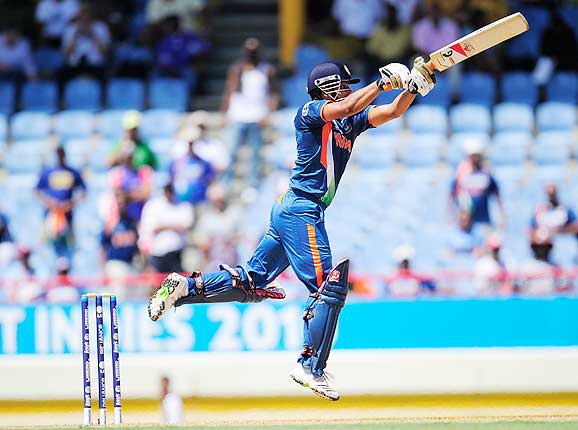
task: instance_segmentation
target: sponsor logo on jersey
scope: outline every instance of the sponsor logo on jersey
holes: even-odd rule
[[[334,137],[335,143],[337,147],[345,149],[350,153],[351,153],[352,149],[352,144],[350,139],[339,133],[334,131]]]
[[[338,270],[333,270],[330,274],[328,280],[332,282],[339,282],[340,276],[340,271]]]

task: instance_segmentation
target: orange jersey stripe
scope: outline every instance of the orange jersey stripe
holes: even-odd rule
[[[317,244],[316,239],[315,227],[311,224],[307,224],[308,237],[313,259],[316,274],[317,284],[318,289],[322,285],[323,279],[323,270],[322,266],[319,252]]]
[[[329,144],[329,140],[331,136],[332,126],[332,122],[328,122],[323,126],[322,131],[322,138],[321,159],[320,161],[326,170],[327,168],[327,145]]]

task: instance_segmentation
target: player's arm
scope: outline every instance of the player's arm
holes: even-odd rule
[[[372,126],[376,127],[401,116],[406,112],[408,108],[415,99],[417,94],[413,94],[408,91],[404,91],[396,97],[392,103],[376,106],[371,109],[368,114],[368,118],[369,122]]]
[[[409,71],[406,66],[398,63],[392,63],[379,69],[381,75],[381,79],[368,85],[365,87],[352,93],[341,101],[325,104],[322,109],[321,114],[322,119],[327,122],[359,113],[369,106],[378,95],[387,87],[393,89],[403,89],[405,86],[409,77]]]

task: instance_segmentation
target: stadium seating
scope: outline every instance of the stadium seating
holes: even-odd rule
[[[568,133],[551,131],[541,133],[536,137],[535,144],[532,149],[532,158],[537,164],[548,165],[554,164],[558,165],[562,165],[567,162],[570,156],[571,140],[571,135]]]
[[[57,48],[40,48],[34,51],[33,56],[36,66],[37,64],[38,71],[40,75],[49,78],[54,77],[55,73],[60,69],[64,62],[64,58],[63,54],[61,50]]]
[[[491,144],[488,148],[488,157],[493,165],[521,165],[527,158],[528,150],[531,144],[532,140],[531,134],[527,132],[511,131],[504,131],[506,132],[496,133]]]
[[[10,146],[6,152],[4,160],[4,167],[9,174],[20,173],[26,173],[35,174],[39,173],[43,164],[49,157],[48,149],[45,140],[23,140]]]
[[[490,106],[494,104],[496,97],[496,82],[494,77],[484,73],[472,72],[468,72],[463,74],[460,85],[460,89],[459,93],[461,98],[461,103],[480,104]]]
[[[51,128],[51,118],[48,114],[40,112],[20,112],[15,114],[14,114],[11,120],[11,126],[12,138],[16,140],[35,139],[44,139],[49,136]]]
[[[326,61],[328,58],[328,53],[323,49],[317,46],[305,44],[301,44],[295,51],[295,64],[298,75],[306,76],[313,67],[317,64]]]
[[[310,100],[310,98],[306,91],[306,79],[302,76],[294,76],[283,80],[281,87],[282,97],[287,106],[296,108],[300,106]]]
[[[400,161],[405,165],[409,167],[431,167],[440,160],[440,151],[446,139],[443,134],[422,134],[412,136],[409,141],[401,147],[400,154]]]
[[[122,122],[125,111],[123,110],[108,110],[100,113],[98,118],[97,125],[97,130],[101,136],[105,139],[119,139],[122,135],[123,131]]]
[[[501,92],[504,102],[523,103],[531,105],[536,105],[538,98],[538,91],[532,77],[529,73],[517,72],[511,72],[504,75],[501,81]]]
[[[0,114],[9,115],[13,113],[15,107],[16,97],[16,91],[15,87],[11,82],[7,81],[0,81]]]
[[[534,115],[531,107],[527,104],[511,103],[502,103],[494,105],[493,116],[493,121],[495,132],[512,131],[521,131],[532,132],[534,128]]]
[[[148,138],[173,138],[177,131],[180,125],[180,115],[172,110],[166,110],[156,109],[154,110],[150,110],[143,112],[140,130],[143,137]]]
[[[483,144],[484,148],[488,147],[491,141],[489,136],[487,133],[471,132],[460,132],[456,133],[453,133],[449,140],[445,153],[445,159],[450,165],[455,166],[465,158],[465,148],[467,141],[476,140]]]
[[[50,113],[55,112],[58,108],[58,93],[56,83],[51,81],[30,81],[25,83],[22,88],[21,101],[21,106],[22,110]]]
[[[2,114],[0,114],[0,146],[4,143],[7,138],[8,134],[8,124],[6,116]]]
[[[64,108],[70,110],[79,110],[96,111],[101,109],[101,88],[99,82],[93,79],[85,78],[78,78],[70,81],[66,84],[64,91]]]
[[[508,56],[515,61],[519,61],[529,59],[535,60],[538,56],[538,50],[535,48],[540,45],[540,41],[541,35],[539,31],[532,30],[521,34],[506,42],[508,47]]]
[[[115,78],[110,80],[106,88],[106,105],[108,109],[142,110],[144,108],[145,96],[145,91],[144,84],[141,80],[125,78]]]
[[[448,129],[448,118],[445,110],[442,106],[426,105],[421,104],[411,107],[405,115],[408,128],[415,133],[439,133],[446,134]]]
[[[54,131],[59,138],[63,140],[81,138],[87,138],[92,134],[94,127],[94,119],[92,113],[87,112],[82,110],[78,111],[70,110],[72,111],[62,111],[54,116]]]
[[[557,130],[568,131],[577,126],[577,110],[575,105],[565,103],[547,102],[538,106],[536,116],[538,129],[541,131]]]
[[[490,110],[486,107],[482,105],[462,103],[451,108],[449,113],[451,127],[454,132],[470,132],[489,133],[491,129],[491,119]]]
[[[576,104],[578,101],[578,74],[569,72],[555,73],[546,86],[546,92],[547,100],[553,102],[571,103]]]
[[[185,80],[172,78],[153,78],[150,83],[150,105],[151,109],[172,109],[180,112],[186,110],[188,106],[189,87]]]
[[[437,74],[437,81],[434,88],[428,95],[428,96],[420,99],[420,104],[429,105],[434,105],[441,106],[446,108],[450,105],[452,97],[452,93],[451,89],[450,80],[446,77]]]
[[[383,169],[392,165],[395,161],[395,140],[391,137],[387,137],[383,136],[379,137],[368,135],[358,138],[359,142],[356,141],[356,149],[353,155],[353,160],[357,163],[364,169]]]

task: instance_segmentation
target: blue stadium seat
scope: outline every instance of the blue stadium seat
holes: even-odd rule
[[[39,173],[42,166],[48,158],[48,143],[44,140],[24,140],[10,146],[5,155],[4,162],[4,168],[10,173]]]
[[[537,126],[540,131],[559,130],[570,130],[577,126],[577,110],[575,105],[565,103],[547,102],[538,106],[536,115],[537,119]]]
[[[450,122],[453,132],[472,132],[489,133],[491,129],[491,118],[490,111],[486,106],[474,104],[463,104],[456,105],[450,109]]]
[[[525,131],[529,132],[533,131],[534,125],[534,116],[532,108],[528,104],[510,103],[501,103],[494,106],[493,117],[494,128],[496,132],[509,131]]]
[[[118,139],[122,136],[123,130],[122,122],[125,111],[123,110],[108,110],[100,113],[98,118],[97,125],[97,130],[103,138],[108,139]]]
[[[437,81],[434,88],[428,95],[428,96],[420,99],[420,104],[429,105],[434,105],[441,106],[446,108],[450,105],[452,97],[452,91],[450,81],[447,77],[442,76],[438,74],[437,77]]]
[[[6,81],[0,81],[0,113],[6,115],[11,115],[14,111],[15,107],[16,95],[16,91],[15,87],[12,82]]]
[[[521,7],[519,10],[526,18],[531,29],[540,33],[549,25],[550,21],[549,11],[546,7],[542,6],[537,6],[527,5],[529,6]]]
[[[521,34],[506,42],[507,45],[508,57],[514,60],[537,59],[539,52],[539,48],[541,41],[541,32],[534,30],[530,26],[531,30]]]
[[[496,97],[496,80],[492,75],[476,72],[467,72],[469,73],[464,73],[460,84],[460,91],[461,103],[480,104],[489,106],[494,104]]]
[[[578,74],[570,72],[561,72],[555,74],[546,86],[546,90],[547,100],[554,102],[571,103],[576,104],[578,100]]]
[[[323,49],[315,45],[301,44],[295,51],[295,64],[298,75],[307,76],[311,69],[317,64],[328,60],[328,53]]]
[[[54,130],[57,136],[61,139],[68,140],[66,139],[87,138],[92,134],[94,127],[94,119],[93,114],[85,111],[79,111],[71,110],[69,111],[62,111],[54,116]]]
[[[57,48],[40,48],[34,51],[33,56],[34,60],[39,72],[42,76],[51,77],[57,72],[64,62],[64,56],[61,50]]]
[[[569,147],[572,146],[572,135],[570,131],[546,131],[538,134],[535,140],[535,146],[543,146],[547,147],[551,145],[564,145]]]
[[[536,144],[532,149],[532,157],[535,163],[542,165],[565,165],[569,159],[570,155],[570,145],[555,141],[550,141],[546,144]],[[537,142],[541,139],[538,135]]]
[[[282,97],[284,101],[288,107],[298,107],[310,100],[310,98],[306,91],[306,79],[302,76],[293,76],[282,81],[281,87]]]
[[[395,140],[391,138],[387,138],[383,136],[377,136],[364,136],[365,138],[360,142],[355,144],[359,146],[354,153],[354,159],[363,169],[382,169],[391,166],[395,161]]]
[[[501,82],[501,91],[503,99],[506,102],[523,103],[531,105],[535,105],[538,99],[538,90],[530,73],[516,72],[512,72],[504,75]]]
[[[8,130],[8,124],[6,116],[0,113],[0,142],[4,143],[7,138]]]
[[[48,138],[51,129],[50,118],[48,114],[40,112],[20,112],[15,114],[14,114],[11,120],[11,126],[12,138],[16,140],[33,139],[41,139]]]
[[[99,83],[97,80],[86,78],[77,78],[68,82],[64,90],[64,108],[70,110],[79,110],[96,111],[101,109],[101,88]]]
[[[114,78],[108,84],[106,90],[106,105],[108,109],[124,109],[128,110],[132,109],[137,110],[142,110],[144,106],[145,90],[143,82],[137,79],[123,78]]]
[[[58,93],[56,83],[51,81],[44,81],[40,80],[27,82],[23,85],[21,97],[21,104],[22,110],[50,113],[56,112],[58,106]]]
[[[492,145],[489,146],[487,151],[489,160],[495,165],[522,165],[527,158],[528,149],[530,146],[532,141],[532,137],[530,133],[526,132],[509,131],[495,134]]]
[[[151,109],[170,109],[178,111],[184,111],[188,108],[189,96],[189,87],[184,79],[168,78],[155,78],[150,81],[150,105]]]
[[[157,109],[153,110],[150,110],[143,112],[140,130],[144,138],[174,138],[177,131],[180,125],[180,114],[171,110],[166,110]]]
[[[445,107],[421,104],[411,107],[405,115],[408,128],[415,133],[439,133],[446,134],[448,129],[448,119]]]
[[[418,136],[414,135],[406,144],[402,146],[400,153],[400,161],[405,165],[409,167],[426,167],[431,166],[438,162],[440,158],[440,150],[446,140],[445,136],[442,134],[421,134]]]

